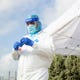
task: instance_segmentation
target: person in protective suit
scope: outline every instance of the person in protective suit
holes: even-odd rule
[[[53,38],[47,34],[43,32],[41,32],[42,30],[42,25],[40,21],[38,16],[36,15],[30,15],[26,20],[27,28],[28,31],[28,35],[24,36],[19,42],[15,42],[13,47],[14,49],[14,53],[12,54],[14,59],[16,60],[17,59],[19,60],[18,69],[18,73],[17,80],[48,80],[49,76],[48,69],[50,66],[52,61],[52,57],[55,47],[54,49]]]

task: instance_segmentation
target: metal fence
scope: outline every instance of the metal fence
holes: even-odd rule
[[[4,72],[0,74],[0,80],[17,80],[17,72],[16,71],[14,72],[10,71],[8,72]]]

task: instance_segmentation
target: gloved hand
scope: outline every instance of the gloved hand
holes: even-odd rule
[[[27,44],[25,45],[33,46],[34,43],[35,42],[28,38],[22,38],[20,41],[22,45]]]
[[[20,46],[21,48],[22,46],[23,45],[19,42],[15,42],[13,46],[14,50],[18,50]]]

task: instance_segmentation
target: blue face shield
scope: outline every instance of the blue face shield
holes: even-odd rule
[[[39,23],[37,27],[34,25],[29,25],[27,28],[29,34],[33,35],[39,32],[40,30],[41,32],[41,23]]]

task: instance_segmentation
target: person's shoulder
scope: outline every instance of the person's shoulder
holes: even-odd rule
[[[40,31],[36,34],[39,35],[45,34],[43,31],[43,30]]]
[[[38,35],[41,36],[50,36],[43,30],[39,32]]]

